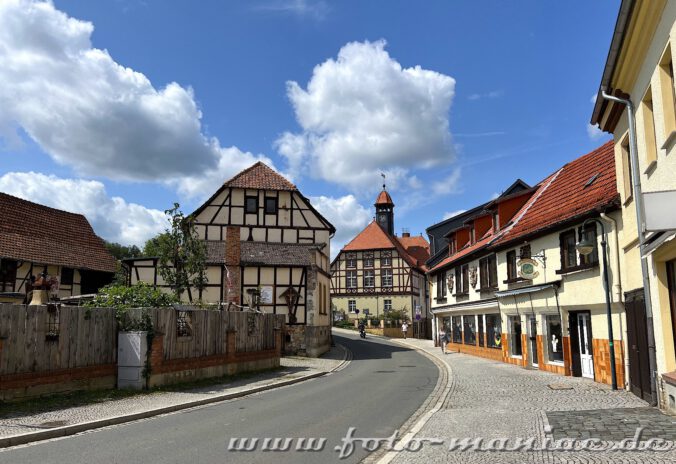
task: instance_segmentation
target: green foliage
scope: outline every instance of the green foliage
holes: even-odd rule
[[[206,268],[206,248],[204,242],[200,240],[194,226],[194,217],[184,215],[179,208],[179,204],[175,203],[173,208],[165,211],[169,217],[170,227],[157,242],[158,271],[164,280],[173,290],[176,297],[179,301],[183,293],[191,287],[196,288],[199,292],[207,285]]]
[[[168,232],[163,232],[152,238],[146,241],[143,250],[143,257],[155,257],[159,256],[161,247],[166,247],[165,243],[169,240],[169,236]]]
[[[387,320],[392,320],[392,321],[396,320],[407,321],[409,320],[409,316],[407,312],[404,310],[392,310],[384,312],[383,318]]]
[[[107,240],[104,244],[106,248],[117,260],[121,260],[125,258],[133,258],[141,256],[141,250],[135,245],[127,246],[114,242],[107,242]]]

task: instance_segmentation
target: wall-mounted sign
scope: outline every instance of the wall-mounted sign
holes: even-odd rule
[[[519,277],[528,280],[532,280],[539,275],[539,270],[538,272],[536,268],[540,265],[535,261],[529,258],[525,258],[517,261],[518,273]]]
[[[259,299],[260,304],[272,304],[273,302],[273,287],[271,286],[261,286],[260,289],[260,301]]]

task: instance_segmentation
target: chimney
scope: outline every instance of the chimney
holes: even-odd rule
[[[405,238],[410,237],[410,232],[408,228],[403,228],[402,231],[402,238]]]
[[[241,304],[240,286],[241,280],[240,259],[241,255],[240,227],[234,226],[226,226],[225,254],[225,263],[228,273],[223,277],[227,281],[223,283],[226,290],[226,301],[237,304]]]

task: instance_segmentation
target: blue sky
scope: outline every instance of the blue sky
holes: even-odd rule
[[[21,0],[7,0],[0,9],[0,77],[5,84],[0,92],[0,190],[56,207],[84,213],[100,235],[109,240],[141,243],[164,227],[161,211],[178,201],[190,212],[229,176],[260,158],[290,177],[339,228],[334,250],[371,220],[373,202],[385,171],[395,204],[395,228],[419,233],[451,212],[471,208],[500,192],[518,178],[534,184],[564,163],[601,145],[609,137],[591,131],[588,124],[620,2],[464,1],[370,1],[254,0],[245,2],[124,0],[97,2],[56,0],[51,4]]]

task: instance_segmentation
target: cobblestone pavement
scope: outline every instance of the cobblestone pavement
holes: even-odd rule
[[[182,404],[231,393],[237,393],[319,372],[329,372],[341,364],[346,354],[342,347],[336,346],[320,358],[283,357],[281,361],[282,370],[263,373],[224,384],[219,384],[182,391],[158,392],[140,395],[106,402],[74,407],[31,415],[20,415],[0,417],[0,438],[43,430],[49,428],[81,423],[138,413],[173,405]]]
[[[641,439],[666,438],[676,442],[676,418],[662,413],[627,391],[613,391],[608,387],[586,379],[561,376],[458,353],[443,354],[427,340],[409,339],[402,343],[424,350],[442,360],[450,367],[449,382],[450,392],[442,408],[433,415],[415,437],[442,439],[444,444],[425,445],[417,452],[403,451],[392,461],[398,463],[512,463],[535,462],[560,463],[676,463],[676,450],[673,446],[667,451],[643,450],[626,451],[610,450],[606,447],[604,451],[586,450],[554,451],[546,449],[552,443],[563,438],[572,439],[599,438],[598,447],[605,446],[633,436],[637,427],[647,425]],[[477,445],[479,437],[484,440],[478,448],[485,448],[491,440],[506,440],[507,447],[516,447],[518,439],[525,440],[532,439],[535,447],[543,450],[491,452],[456,449],[450,452],[449,447],[455,440],[469,439],[470,445]]]

